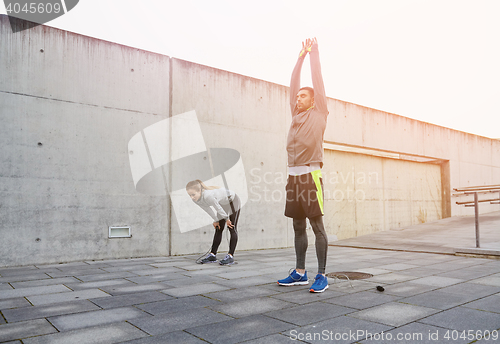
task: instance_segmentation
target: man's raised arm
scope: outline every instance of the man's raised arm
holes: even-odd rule
[[[320,63],[319,54],[318,44],[316,38],[311,40],[310,57],[311,71],[314,93],[314,101],[316,109],[321,112],[328,113],[326,96],[325,89],[321,72],[321,67]]]
[[[296,104],[297,98],[297,94],[300,88],[300,78],[302,65],[304,60],[307,53],[311,48],[309,44],[309,38],[304,42],[302,42],[302,48],[292,74],[290,86],[290,102],[292,115]]]

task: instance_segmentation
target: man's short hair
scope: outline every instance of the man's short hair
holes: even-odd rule
[[[299,91],[303,90],[307,90],[312,98],[314,97],[314,89],[310,87],[303,87],[299,89]]]

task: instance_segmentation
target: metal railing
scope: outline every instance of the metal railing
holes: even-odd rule
[[[484,186],[477,186],[457,188],[452,189],[456,192],[455,196],[460,195],[473,195],[474,199],[471,201],[457,201],[456,204],[459,205],[463,205],[466,207],[475,207],[475,224],[476,244],[476,248],[480,248],[479,216],[479,203],[488,202],[491,204],[500,204],[500,185],[486,185]],[[493,198],[479,199],[479,194],[490,194],[493,193],[499,193],[499,198]]]

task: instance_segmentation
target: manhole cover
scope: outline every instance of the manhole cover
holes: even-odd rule
[[[327,277],[347,280],[347,277],[349,280],[353,280],[366,279],[372,277],[373,275],[368,273],[358,272],[331,272],[326,274]]]

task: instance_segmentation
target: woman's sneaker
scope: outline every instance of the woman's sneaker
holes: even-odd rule
[[[277,284],[285,286],[302,285],[306,285],[309,283],[307,277],[307,272],[305,272],[303,276],[299,275],[296,270],[293,270],[293,272],[289,274],[287,278],[279,280],[278,280]]]
[[[315,278],[315,281],[311,287],[310,292],[324,292],[328,287],[328,281],[327,277],[321,274],[317,274]]]
[[[231,255],[227,254],[225,258],[218,263],[221,265],[230,265],[234,264],[234,259]]]
[[[213,263],[217,262],[217,259],[215,255],[211,253],[210,254],[205,257],[205,258],[201,260],[201,264]]]

